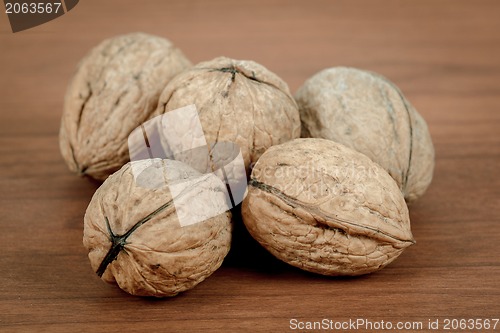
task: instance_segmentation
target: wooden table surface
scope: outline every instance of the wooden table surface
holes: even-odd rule
[[[500,317],[500,1],[282,1],[84,1],[66,15],[36,28],[12,34],[5,13],[0,14],[0,237],[0,332],[211,332],[292,332],[291,319],[302,321],[365,319],[374,322],[423,322],[423,329],[408,332],[427,331],[428,322],[438,320],[442,331],[445,319],[484,319]],[[374,274],[356,278],[329,278],[306,273],[279,262],[255,244],[239,225],[231,255],[216,273],[192,290],[173,298],[159,300],[129,296],[118,288],[104,283],[92,272],[82,241],[83,215],[97,184],[70,174],[59,153],[58,137],[63,95],[77,63],[90,48],[109,36],[136,31],[152,33],[170,38],[195,63],[221,55],[260,62],[283,78],[294,93],[307,77],[326,67],[344,65],[377,71],[395,82],[428,122],[436,150],[436,165],[433,183],[423,198],[410,207],[412,230],[417,242],[386,268]]]

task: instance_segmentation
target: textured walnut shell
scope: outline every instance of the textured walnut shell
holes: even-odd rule
[[[408,202],[414,201],[423,194],[431,182],[434,168],[434,147],[425,121],[421,116],[405,98],[399,89],[387,79],[377,74],[353,68],[337,67],[321,71],[306,81],[297,92],[295,97],[299,106],[302,124],[302,136],[333,140],[365,154],[384,168],[396,181]]]
[[[165,88],[160,97],[157,114],[162,114],[194,103],[197,108],[207,142],[212,143],[222,141],[236,143],[241,149],[247,173],[251,164],[255,162],[268,147],[285,142],[300,136],[300,118],[297,106],[289,91],[287,84],[276,75],[261,65],[251,61],[242,61],[221,57],[209,61],[200,63],[175,77]]]
[[[76,72],[69,85],[66,93],[60,133],[60,147],[63,157],[71,171],[97,179],[102,180],[117,170],[129,160],[127,138],[130,132],[149,118],[156,108],[159,95],[169,80],[175,75],[191,65],[180,50],[176,48],[166,39],[141,33],[134,33],[105,40],[96,47],[80,62]]]
[[[377,164],[364,155],[332,141],[321,139],[298,139],[272,147],[263,154],[253,169],[247,195],[242,206],[242,214],[245,225],[252,236],[276,257],[292,265],[308,271],[326,275],[359,275],[373,272],[392,262],[403,250],[414,242],[411,232],[408,210],[402,194],[394,180]]]
[[[231,237],[231,214],[227,212],[198,223],[181,227],[169,186],[162,182],[168,174],[170,185],[200,177],[199,173],[181,162],[155,159],[153,164],[147,160],[129,162],[107,179],[95,193],[87,209],[84,220],[84,246],[88,249],[90,262],[93,269],[105,282],[118,284],[120,288],[133,295],[162,297],[171,296],[194,287],[215,271],[220,266],[230,247]],[[203,191],[208,197],[220,195],[206,180],[189,187],[182,193],[195,199]],[[188,209],[203,209],[203,203],[194,202]],[[145,169],[135,178],[133,168]]]

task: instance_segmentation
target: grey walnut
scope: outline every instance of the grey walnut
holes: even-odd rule
[[[182,225],[178,217],[178,208],[168,186],[183,182],[194,181],[180,194],[196,200],[199,196],[221,196],[210,180],[220,181],[213,175],[203,175],[179,161],[154,159],[129,162],[118,171],[110,176],[96,191],[85,213],[83,243],[87,250],[92,268],[105,282],[116,284],[125,291],[133,295],[162,297],[175,295],[194,287],[208,277],[220,266],[230,247],[232,226],[230,212],[223,213],[195,224]],[[203,202],[189,208],[203,211],[203,204],[213,204]]]
[[[253,169],[247,195],[242,205],[243,220],[249,232],[255,239],[275,256],[285,262],[305,270],[326,275],[361,275],[379,270],[397,258],[405,248],[414,243],[407,205],[396,183],[385,170],[364,155],[330,140],[309,138],[295,140],[267,149]]]
[[[160,93],[171,78],[191,65],[182,52],[166,39],[142,33],[132,33],[111,38],[103,41],[89,52],[79,63],[76,72],[70,82],[66,92],[60,131],[60,149],[63,157],[70,170],[80,175],[85,175],[102,181],[129,161],[127,138],[131,131],[150,118],[157,105]]]
[[[192,104],[196,105],[207,142],[211,143],[222,142],[232,142],[238,145],[241,150],[247,172],[252,164],[256,162],[265,150],[274,145],[282,143],[300,136],[300,118],[297,106],[285,82],[276,75],[263,66],[253,61],[237,60],[224,57],[219,57],[212,60],[200,63],[178,75],[170,81],[161,94],[157,110],[155,114],[159,115]]]
[[[302,125],[302,136],[329,139],[343,144],[366,155],[379,164],[394,178],[408,202],[414,201],[424,194],[432,180],[434,165],[434,148],[426,122],[392,82],[378,74],[353,68],[333,67],[322,71],[309,78],[297,92],[295,97],[299,106]]]

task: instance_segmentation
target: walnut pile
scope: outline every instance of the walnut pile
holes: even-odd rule
[[[305,270],[326,275],[359,275],[373,272],[387,265],[400,255],[404,249],[414,243],[410,228],[409,213],[402,193],[395,182],[385,170],[364,155],[332,141],[321,139],[298,139],[269,148],[262,156],[253,169],[247,195],[242,205],[243,220],[250,234],[273,255],[285,262]]]
[[[162,297],[174,295],[192,288],[209,276],[220,266],[230,247],[232,226],[230,212],[223,213],[198,223],[184,226],[180,223],[176,203],[168,187],[180,182],[195,181],[180,194],[196,200],[201,194],[214,198],[223,195],[209,180],[219,181],[215,176],[209,174],[201,178],[199,172],[178,161],[154,159],[129,162],[107,179],[95,193],[87,209],[84,220],[84,244],[87,249],[92,268],[104,281],[117,284],[120,288],[133,295]],[[203,210],[203,205],[213,205],[215,201],[198,200],[190,205],[189,209]]]
[[[83,240],[92,268],[101,279],[133,295],[163,297],[174,296],[195,287],[219,268],[230,249],[234,214],[240,214],[239,208],[229,211],[242,201],[241,217],[251,236],[278,259],[301,269],[325,275],[360,275],[374,272],[388,265],[413,243],[407,204],[424,194],[432,179],[434,164],[434,147],[425,121],[392,82],[377,74],[353,68],[336,67],[323,70],[306,81],[293,97],[285,81],[257,62],[220,57],[192,66],[182,52],[166,39],[142,33],[133,33],[104,40],[81,60],[66,92],[59,139],[61,153],[70,170],[80,175],[104,181],[94,194],[84,216]]]
[[[377,74],[357,69],[342,67],[335,67],[321,71],[306,81],[298,91],[295,97],[299,106],[302,124],[302,136],[328,139],[341,143],[366,155],[379,164],[395,179],[408,202],[412,202],[423,194],[431,182],[434,168],[434,147],[425,121],[392,82]]]
[[[189,67],[190,63],[180,50],[173,46],[171,42],[163,38],[141,33],[134,33],[105,40],[92,50],[80,63],[66,93],[60,133],[60,148],[63,157],[71,171],[97,179],[103,180],[116,171],[129,160],[127,138],[131,131],[150,118],[157,106],[160,93],[173,76]]]
[[[219,57],[210,61],[200,63],[178,75],[168,83],[160,97],[157,110],[155,114],[159,115],[192,104],[196,105],[205,136],[208,143],[222,142],[232,142],[237,144],[241,150],[247,172],[268,147],[282,143],[300,136],[300,118],[297,106],[288,88],[287,84],[276,75],[261,65],[251,61],[235,60],[223,57]]]

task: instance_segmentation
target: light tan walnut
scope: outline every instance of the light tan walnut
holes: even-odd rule
[[[203,216],[205,208],[213,209],[213,205],[220,205],[224,195],[216,185],[221,181],[212,174],[203,175],[179,161],[154,159],[129,162],[107,179],[95,193],[87,209],[84,220],[84,231],[83,244],[89,250],[88,254],[92,268],[105,282],[118,284],[120,288],[133,295],[162,297],[175,295],[192,288],[209,276],[221,265],[230,248],[232,224],[230,212],[226,211],[197,223],[183,224],[179,212],[186,209]],[[173,185],[189,184],[183,190],[174,196],[171,191]],[[182,208],[179,202],[189,205]]]
[[[353,68],[333,67],[322,71],[307,80],[297,92],[295,97],[299,106],[302,124],[302,136],[328,139],[341,143],[366,155],[383,167],[396,181],[408,202],[414,201],[423,194],[431,183],[434,166],[434,147],[425,121],[407,100],[396,86],[384,77],[374,73]]]
[[[326,275],[359,275],[377,271],[391,262],[401,254],[404,249],[414,243],[411,231],[408,210],[403,196],[396,183],[385,170],[364,155],[330,140],[309,138],[295,140],[267,149],[253,169],[247,195],[242,206],[242,214],[245,225],[252,236],[276,257],[292,265],[308,271]]]
[[[252,163],[255,163],[265,150],[271,146],[282,143],[300,136],[300,118],[297,106],[289,91],[287,84],[276,75],[261,65],[251,61],[235,60],[223,57],[219,57],[210,61],[200,63],[180,74],[170,81],[161,94],[156,114],[162,114],[192,104],[196,106],[199,113],[200,120],[208,143],[221,142],[232,142],[238,145],[241,149],[247,173]]]
[[[60,147],[62,155],[71,171],[97,179],[103,180],[122,166],[129,160],[127,138],[131,131],[150,118],[157,105],[159,94],[173,76],[189,67],[190,63],[180,50],[173,46],[171,42],[163,38],[141,33],[134,33],[105,40],[89,52],[79,64],[76,72],[67,89],[60,131]]]

